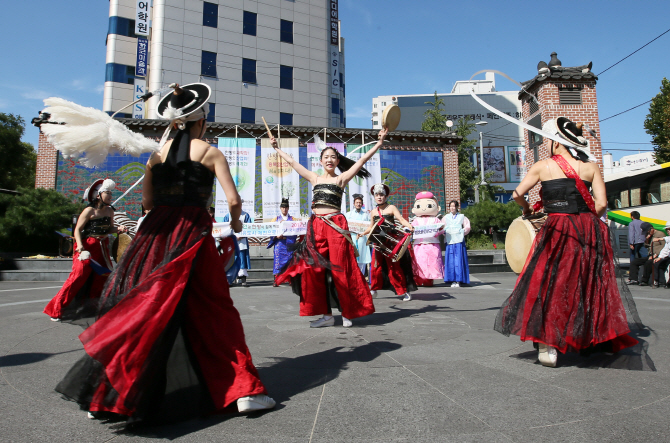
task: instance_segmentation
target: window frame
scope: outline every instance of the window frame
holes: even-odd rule
[[[255,108],[251,108],[241,107],[240,123],[243,124],[255,124],[255,116],[256,110]],[[245,119],[245,111],[249,112],[250,110],[253,114],[253,121],[249,119]]]
[[[201,76],[213,78],[217,78],[217,53],[209,51],[201,50]],[[205,54],[213,54],[213,63],[209,62],[210,63],[205,63]],[[213,68],[213,73],[209,70]]]
[[[280,112],[280,125],[285,126],[293,126],[293,119],[294,115],[290,113],[288,113]],[[287,123],[285,119],[290,118],[290,122]]]
[[[249,11],[243,10],[243,35],[257,36],[257,14]]]
[[[293,44],[294,41],[293,36],[293,22],[291,21],[280,19],[280,42],[288,43],[289,44]],[[286,26],[290,25],[290,32],[288,29],[284,30],[286,23]]]
[[[285,65],[280,65],[280,88],[282,89],[293,90],[293,67]],[[289,73],[290,70],[290,75],[284,75]]]
[[[253,59],[243,58],[242,61],[242,82],[247,83],[253,84],[257,84],[257,71],[256,73],[257,65],[257,61]],[[250,70],[250,63],[253,62],[253,70]]]
[[[215,28],[218,28],[218,9],[219,5],[214,3],[203,1],[203,26]],[[209,12],[207,11],[208,7],[210,10]]]

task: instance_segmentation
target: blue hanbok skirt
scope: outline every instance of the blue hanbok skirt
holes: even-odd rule
[[[447,244],[445,252],[444,279],[445,282],[456,282],[468,284],[470,283],[469,274],[469,269],[466,245],[464,240],[463,242],[454,244]]]

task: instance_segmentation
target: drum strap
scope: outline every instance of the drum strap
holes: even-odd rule
[[[331,213],[326,215],[322,215],[314,214],[314,216],[320,219],[347,239],[354,248],[355,257],[358,258],[359,254],[357,250],[356,246],[351,236],[351,232],[343,229],[333,222],[330,218],[341,213],[337,212],[335,213]]]

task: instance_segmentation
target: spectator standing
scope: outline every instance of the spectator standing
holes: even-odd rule
[[[654,282],[653,287],[655,288],[659,287],[660,276],[666,273],[667,268],[670,263],[670,222],[665,225],[665,229],[666,236],[662,239],[656,238],[652,241],[659,242],[663,241],[665,245],[655,260],[654,258],[653,268]],[[665,289],[670,288],[667,278],[665,281]]]
[[[648,285],[649,280],[652,276],[654,260],[658,257],[665,244],[664,233],[655,229],[649,222],[643,222],[640,226],[645,239],[644,244],[648,251],[648,256],[639,258],[631,258],[628,284],[638,284],[642,286]],[[641,281],[638,281],[639,270],[639,266],[643,266],[643,277]],[[653,281],[658,281],[655,276]],[[662,241],[655,241],[657,239]]]
[[[640,219],[640,215],[638,211],[632,211],[631,216],[632,220],[628,227],[628,239],[631,251],[631,260],[634,258],[641,258],[641,254],[640,251],[645,242],[645,238],[640,227],[643,222]]]
[[[238,237],[239,247],[240,269],[238,273],[237,283],[244,287],[249,287],[249,284],[247,283],[248,271],[250,268],[250,261],[248,241],[247,237]],[[249,214],[242,210],[240,218],[244,223],[252,223],[253,221]],[[224,223],[230,221],[230,214],[226,214],[223,219]]]

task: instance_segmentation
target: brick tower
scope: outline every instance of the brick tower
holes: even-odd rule
[[[602,160],[601,143],[596,88],[597,76],[591,72],[592,62],[587,65],[572,67],[563,67],[555,52],[553,52],[549,63],[540,60],[537,67],[538,74],[532,79],[522,83],[523,89],[519,94],[519,98],[522,102],[523,120],[532,126],[539,128],[548,120],[563,116],[575,122],[580,122],[585,124],[597,134],[597,139],[584,132],[589,144],[590,151],[596,157],[602,172]],[[542,137],[525,129],[524,133],[527,167],[529,168],[536,162],[550,157],[550,140],[546,140]],[[529,200],[531,204],[539,200],[539,185],[529,191]]]

